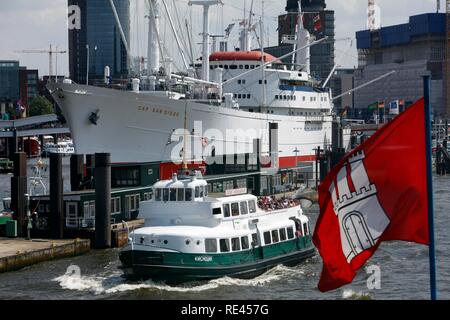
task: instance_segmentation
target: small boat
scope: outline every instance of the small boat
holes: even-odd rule
[[[55,144],[56,143],[48,143],[44,145],[43,156],[48,156],[52,153],[61,154],[64,156],[73,154],[75,153],[75,149],[73,144],[72,141],[62,141]]]
[[[172,179],[157,182],[153,187],[154,193],[153,199],[140,203],[140,218],[145,218],[145,226],[129,233],[128,243],[119,254],[125,278],[135,279],[148,279],[173,283],[208,280],[226,276],[236,278],[253,278],[280,264],[293,266],[315,255],[315,249],[312,242],[308,217],[304,215],[301,206],[292,200],[285,208],[266,211],[258,207],[258,198],[250,194],[236,195],[218,198],[208,197],[208,185],[199,172],[187,177],[173,175]]]

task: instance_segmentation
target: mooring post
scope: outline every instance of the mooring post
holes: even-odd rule
[[[51,226],[51,235],[53,239],[63,239],[64,223],[64,217],[63,194],[63,187],[62,164],[62,154],[50,153],[50,198]]]
[[[95,249],[110,248],[111,246],[111,156],[107,153],[97,153],[95,156],[95,227]]]
[[[71,156],[70,161],[70,177],[71,191],[79,191],[83,189],[81,186],[82,183],[84,178],[84,155],[75,154]]]
[[[27,208],[25,195],[27,192],[27,167],[26,154],[22,152],[16,152],[13,157],[14,166],[13,177],[11,177],[11,208],[14,213],[14,218],[17,222],[17,226],[18,236],[22,237],[26,235],[26,208]]]
[[[94,181],[93,177],[94,178],[95,159],[95,155],[89,154],[87,154],[86,157],[86,179],[87,179],[91,182],[86,185],[86,189],[94,189],[95,185]]]

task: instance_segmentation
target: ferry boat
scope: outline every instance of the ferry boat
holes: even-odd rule
[[[314,255],[315,251],[312,242],[308,217],[304,215],[300,205],[287,206],[281,210],[265,211],[258,206],[258,200],[255,196],[247,194],[216,198],[209,197],[207,183],[197,172],[189,177],[178,177],[175,173],[172,179],[160,181],[153,186],[154,198],[148,201],[141,202],[140,217],[145,219],[145,226],[130,233],[129,242],[120,252],[120,258],[125,277],[133,279],[149,279],[171,283],[179,283],[214,279],[226,276],[237,278],[252,278],[279,264],[293,266]]]
[[[48,143],[44,145],[43,154],[43,156],[48,156],[52,153],[61,154],[64,156],[68,156],[75,153],[75,149],[72,140],[67,140],[69,141],[61,141],[57,143]]]

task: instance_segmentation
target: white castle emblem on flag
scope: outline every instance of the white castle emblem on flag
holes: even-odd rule
[[[340,228],[340,233],[342,248],[348,264],[358,255],[364,251],[376,245],[378,240],[387,227],[390,221],[380,204],[378,199],[376,186],[370,182],[364,163],[365,155],[362,151],[351,156],[338,173],[336,183],[332,183],[329,189],[332,199],[335,213],[338,217]],[[349,183],[351,181],[353,185],[352,192]]]

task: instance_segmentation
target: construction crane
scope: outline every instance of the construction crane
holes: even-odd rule
[[[48,50],[26,50],[15,51],[13,52],[17,53],[36,54],[34,53],[43,54],[48,54],[49,56],[49,79],[51,79],[53,75],[53,54],[57,55],[56,56],[56,80],[58,76],[58,54],[64,54],[68,52],[66,51],[60,51],[58,50],[58,46],[56,46],[56,50],[52,50],[52,45],[50,45]]]

